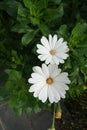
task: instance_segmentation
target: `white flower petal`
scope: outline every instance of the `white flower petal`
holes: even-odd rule
[[[50,74],[50,76],[54,78],[55,77],[60,74],[61,70],[60,68],[59,70],[57,65],[55,65],[49,64],[48,66]]]
[[[32,73],[31,76],[32,78],[38,81],[43,80],[45,80],[43,75],[41,75],[38,73]]]
[[[37,53],[42,54],[48,54],[49,52],[46,48],[39,44],[37,44],[37,49],[38,47],[37,52]]]
[[[68,75],[68,73],[64,72],[55,77],[55,82],[59,82],[67,84],[71,83],[70,82],[69,78],[67,77]]]
[[[47,66],[45,65],[47,64],[42,64],[42,70],[46,77],[49,77],[49,71]]]
[[[47,93],[48,85],[45,85],[41,90],[38,97],[41,101],[42,100],[43,103],[46,102],[47,98]]]
[[[53,40],[51,44],[53,49],[54,49],[55,45],[57,41],[57,35],[54,35],[53,38]]]
[[[62,53],[60,52],[65,53],[69,51],[69,50],[68,46],[62,43],[62,45],[58,47],[55,47],[55,49],[57,53]]]
[[[60,98],[65,98],[66,91],[62,89],[57,88],[57,90],[60,96]]]
[[[60,96],[57,90],[54,86],[51,86],[51,88],[55,98],[54,102],[56,102],[56,103],[60,100]]]
[[[58,63],[64,63],[64,60],[56,55],[56,56],[53,57],[54,62],[58,65],[60,64]]]
[[[36,73],[39,73],[40,75],[45,76],[41,68],[37,66],[32,68],[34,69],[32,70]]]
[[[29,92],[34,92],[41,89],[45,84],[44,82],[40,82],[38,83],[37,83],[31,86],[29,90]]]
[[[60,46],[60,44],[61,46],[63,42],[63,38],[60,38],[57,42],[55,46],[56,46],[56,48]]]
[[[70,55],[63,53],[58,53],[56,54],[58,58],[59,57],[61,59],[68,59],[66,58]]]
[[[65,92],[64,94],[61,90],[60,93],[61,98],[65,98]]]
[[[39,81],[32,79],[34,78],[30,78],[29,77],[28,82],[33,84],[34,83],[38,82]]]
[[[45,63],[48,64],[51,62],[52,58],[52,56],[48,56],[46,59]]]
[[[69,89],[69,88],[66,84],[62,82],[63,83],[59,82],[55,82],[56,86],[55,84],[55,87],[63,91],[64,89],[64,91]]]
[[[38,58],[42,61],[46,60],[49,56],[50,55],[39,55]]]
[[[53,58],[54,64],[55,62],[58,66],[59,65],[59,61],[61,61],[57,59],[60,59],[55,56],[53,56]]]
[[[52,35],[50,33],[49,38],[49,39],[50,51],[52,48]]]
[[[50,49],[49,44],[49,43],[46,37],[43,36],[41,39],[41,42],[44,46],[46,48],[49,50]]]
[[[48,96],[50,103],[53,103],[55,99],[54,96],[54,95],[50,86],[48,86]]]

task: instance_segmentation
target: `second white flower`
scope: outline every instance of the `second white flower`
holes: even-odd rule
[[[61,69],[60,68],[59,70],[57,65],[53,65],[49,64],[48,67],[46,64],[42,64],[42,68],[38,66],[34,67],[33,70],[34,71],[31,75],[31,78],[27,81],[32,84],[34,84],[30,87],[29,92],[34,92],[34,97],[38,97],[43,103],[46,102],[47,98],[49,99],[50,103],[56,102],[57,103],[61,98],[65,98],[66,90],[67,90],[70,88],[66,85],[70,83],[70,81],[68,77],[68,73],[64,72],[61,73]]]
[[[47,39],[47,38],[43,36],[41,39],[41,41],[42,45],[38,44],[37,45],[37,49],[38,47],[37,52],[39,54],[38,58],[42,61],[45,61],[46,65],[47,64],[51,63],[49,64],[55,64],[59,65],[59,63],[64,63],[64,60],[67,59],[68,55],[67,53],[69,50],[68,45],[67,47],[67,42],[62,39],[64,38],[57,39],[57,35],[54,35],[52,38],[52,35],[49,35],[49,39]]]

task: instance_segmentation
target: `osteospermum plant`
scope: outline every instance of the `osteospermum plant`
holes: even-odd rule
[[[67,42],[62,39],[64,38],[59,38],[59,40],[57,35],[52,36],[50,33],[48,40],[47,38],[43,36],[41,39],[41,43],[43,44],[37,44],[37,53],[39,54],[38,58],[42,61],[45,61],[45,63],[43,63],[41,67],[37,66],[33,67],[33,73],[31,74],[31,78],[28,79],[28,81],[31,85],[32,84],[30,88],[29,87],[29,91],[31,94],[32,92],[34,97],[39,99],[40,100],[44,103],[48,100],[51,104],[54,104],[53,120],[51,128],[48,130],[55,130],[55,118],[59,119],[60,117],[61,119],[61,108],[59,102],[62,99],[60,98],[65,98],[66,91],[69,89],[68,84],[70,84],[70,81],[68,77],[68,73],[66,72],[62,72],[62,70],[57,66],[61,63],[63,64],[65,60],[69,55],[66,53],[70,50],[69,49],[67,45]],[[57,112],[55,114],[55,103],[59,103],[58,104]]]

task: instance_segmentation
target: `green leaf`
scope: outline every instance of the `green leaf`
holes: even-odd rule
[[[27,15],[27,11],[26,10],[22,5],[21,3],[18,8],[18,15],[23,16],[21,17],[26,17]]]
[[[52,0],[52,2],[54,2],[56,4],[60,4],[62,0]]]
[[[37,113],[41,111],[41,109],[38,104],[34,107],[34,112]]]
[[[4,7],[6,8],[4,8],[7,12],[8,14],[14,17],[16,17],[17,13],[17,10],[20,3],[18,1],[14,0],[6,0],[2,1],[4,2]]]
[[[15,70],[14,70],[9,69],[5,71],[9,76],[9,80],[11,80],[16,81],[21,79],[21,73]]]
[[[71,37],[70,38],[70,42],[72,46],[79,47],[87,47],[87,23],[83,22],[80,22],[79,24],[78,22],[72,31]]]
[[[39,19],[36,17],[32,17],[31,15],[30,19],[32,24],[35,25],[39,25]]]
[[[29,23],[29,11],[25,8],[21,5],[23,4],[20,4],[18,8],[17,20],[21,23],[27,23],[25,24]]]
[[[47,0],[43,0],[35,1],[27,0],[23,0],[23,1],[25,5],[29,10],[31,15],[34,16],[40,16],[42,14],[42,10],[46,8],[47,2]]]
[[[11,30],[15,32],[21,33],[25,33],[29,31],[29,29],[30,29],[28,25],[24,24],[15,24],[17,25],[13,26]]]
[[[27,8],[28,8],[29,10],[32,5],[32,1],[30,0],[23,0],[24,3]]]
[[[42,10],[46,9],[47,5],[47,0],[38,0],[35,4],[37,9],[40,14],[41,11],[45,12]]]
[[[63,37],[64,39],[68,41],[69,39],[69,35],[68,28],[66,24],[63,25],[62,24],[57,32],[59,37]]]
[[[27,45],[32,41],[36,33],[34,30],[30,29],[27,33],[23,35],[22,40],[22,44],[26,46]]]
[[[71,65],[70,58],[68,58],[65,63],[64,65],[63,63],[63,69],[61,70],[65,71],[69,71],[69,68],[71,71],[72,66]]]
[[[63,9],[63,5],[61,3],[60,6],[56,9],[52,9],[48,8],[45,10],[44,17],[43,17],[45,21],[46,19],[46,23],[47,22],[58,20],[62,17],[64,13]]]
[[[80,22],[79,24],[78,22],[72,31],[72,35],[79,36],[77,35],[82,34],[86,32],[87,32],[87,23],[83,22]]]
[[[86,66],[82,66],[81,69],[82,74],[83,73],[85,80],[86,83],[87,81],[87,63]]]
[[[50,31],[48,27],[44,24],[39,24],[39,26],[38,24],[39,28],[41,31],[43,35],[48,36],[49,33],[50,35]]]

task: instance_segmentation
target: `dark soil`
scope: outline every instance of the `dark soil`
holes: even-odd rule
[[[77,98],[76,97],[73,101],[69,101],[66,105],[69,112],[71,116],[71,120],[69,117],[69,119],[65,119],[63,118],[59,120],[56,120],[56,127],[58,125],[59,126],[61,130],[87,130],[87,90],[86,92],[82,94],[82,95]]]

